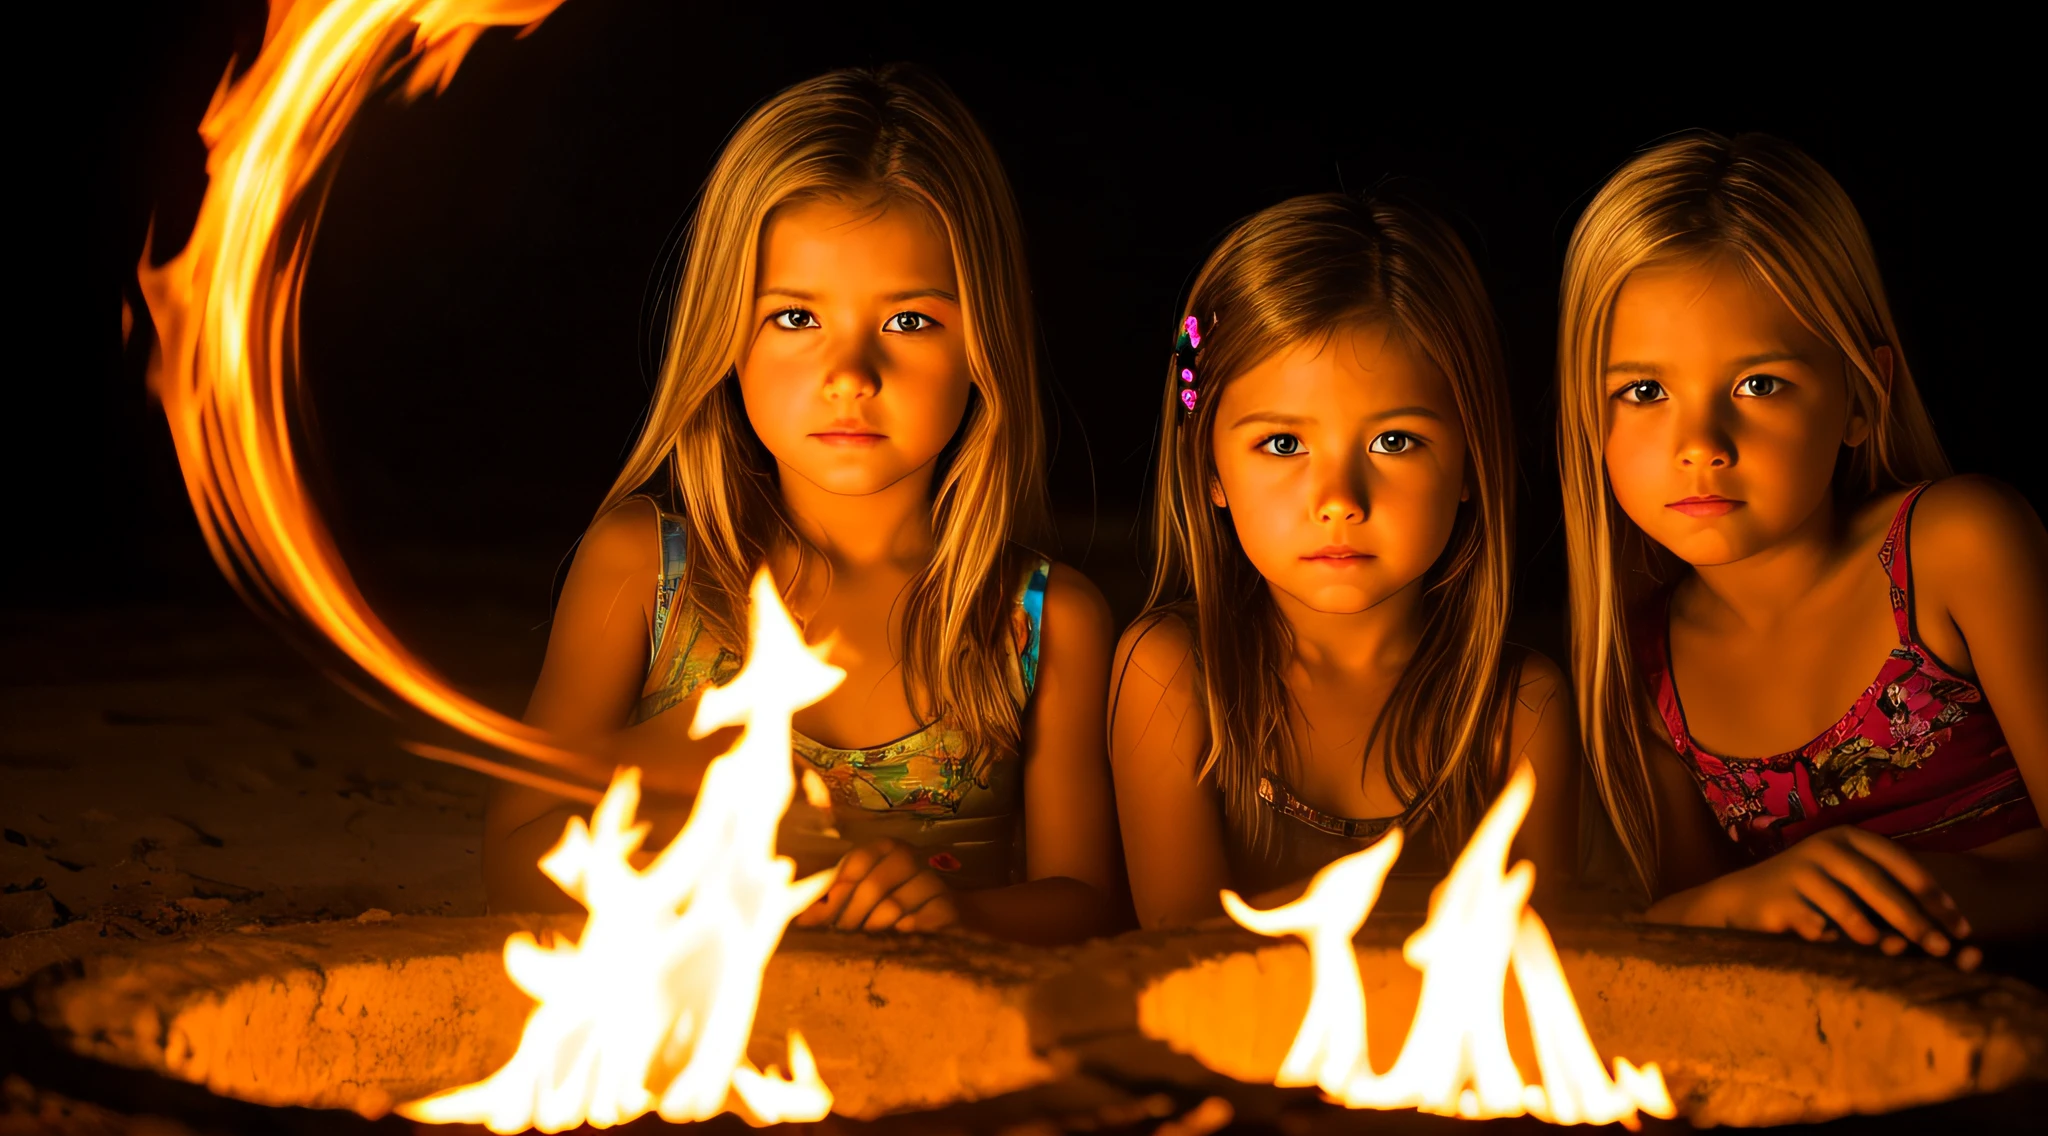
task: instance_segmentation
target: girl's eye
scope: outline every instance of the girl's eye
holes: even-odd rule
[[[1375,437],[1369,445],[1369,452],[1387,454],[1400,454],[1408,452],[1420,442],[1414,435],[1399,431],[1388,431]]]
[[[1784,380],[1768,375],[1756,375],[1745,378],[1737,383],[1736,392],[1737,396],[1764,397],[1777,393],[1785,384]]]
[[[1270,436],[1259,444],[1257,448],[1261,451],[1282,457],[1295,456],[1305,451],[1302,443],[1298,436],[1283,433]]]
[[[1649,380],[1645,380],[1629,384],[1617,391],[1615,397],[1629,403],[1642,404],[1663,400],[1667,394],[1659,383]]]
[[[885,323],[884,330],[899,332],[918,332],[936,326],[936,321],[930,317],[917,312],[903,312],[893,316]]]
[[[771,322],[781,328],[791,330],[803,330],[818,327],[818,322],[815,316],[807,310],[791,308],[781,311],[771,317]]]

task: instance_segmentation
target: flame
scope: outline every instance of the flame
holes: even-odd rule
[[[1403,844],[1398,827],[1370,847],[1322,868],[1301,898],[1277,908],[1255,911],[1229,890],[1222,893],[1226,911],[1241,925],[1266,936],[1298,935],[1310,950],[1313,984],[1308,1012],[1274,1083],[1284,1086],[1316,1085],[1333,1100],[1352,1108],[1404,1108],[1469,1118],[1532,1115],[1553,1123],[1638,1124],[1638,1112],[1670,1119],[1676,1112],[1656,1063],[1637,1067],[1617,1056],[1611,1080],[1593,1048],[1544,922],[1526,905],[1536,873],[1527,860],[1506,869],[1509,847],[1533,800],[1533,767],[1522,763],[1431,899],[1428,920],[1404,945],[1404,960],[1424,973],[1416,1014],[1399,1055],[1385,1075],[1373,1072],[1366,1049],[1366,1007],[1352,939],[1369,913]],[[1509,1052],[1505,1019],[1505,983],[1511,966],[1524,997],[1542,1085],[1526,1085]]]
[[[622,768],[588,825],[572,817],[560,843],[539,862],[543,870],[591,912],[580,941],[543,947],[527,932],[506,941],[505,965],[514,982],[537,1001],[511,1062],[487,1079],[400,1108],[416,1121],[483,1123],[498,1133],[619,1124],[652,1110],[672,1122],[705,1119],[731,1107],[753,1123],[823,1119],[833,1101],[800,1034],[790,1031],[788,1076],[755,1070],[745,1056],[765,968],[790,919],[820,896],[835,873],[827,870],[792,884],[794,863],[775,854],[776,829],[798,786],[790,757],[790,716],[834,689],[845,674],[807,649],[765,569],[753,581],[751,645],[745,667],[729,685],[705,691],[692,724],[694,737],[743,723],[746,732],[732,750],[711,762],[686,826],[644,871],[630,865],[649,828],[634,821],[640,771]]]
[[[384,686],[438,719],[499,748],[602,780],[596,764],[552,746],[543,735],[460,694],[402,645],[370,608],[354,583],[304,483],[289,437],[288,414],[302,400],[297,363],[299,295],[332,163],[328,161],[364,100],[409,62],[405,97],[445,88],[467,50],[488,26],[537,24],[561,0],[274,0],[262,51],[243,78],[224,77],[199,129],[208,149],[209,185],[189,242],[176,256],[154,268],[145,254],[137,274],[158,336],[148,382],[166,412],[189,497],[214,561],[253,606],[302,618]],[[597,793],[583,786],[449,751],[420,749],[424,755],[480,767],[577,798],[594,801]]]

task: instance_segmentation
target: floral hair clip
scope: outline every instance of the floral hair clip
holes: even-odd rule
[[[1193,413],[1197,404],[1197,383],[1196,359],[1202,340],[1200,326],[1197,318],[1191,314],[1184,321],[1175,346],[1175,367],[1181,383],[1179,398],[1187,413]]]

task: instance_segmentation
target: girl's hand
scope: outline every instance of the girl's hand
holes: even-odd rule
[[[838,877],[819,902],[795,918],[798,926],[831,926],[843,930],[885,931],[933,931],[958,924],[959,912],[953,895],[940,875],[927,866],[918,850],[885,838],[848,853],[842,861]]]
[[[1660,901],[1649,912],[1650,919],[1699,926],[1720,926],[1777,933],[1792,931],[1811,941],[1831,941],[1843,933],[1856,942],[1897,955],[1911,942],[1935,956],[1948,956],[1956,941],[1970,935],[1970,925],[1927,869],[1892,841],[1851,825],[1840,825],[1810,836],[1766,860]],[[1981,952],[1966,946],[1956,957],[1965,970],[1973,967]],[[1873,923],[1872,913],[1886,925]]]

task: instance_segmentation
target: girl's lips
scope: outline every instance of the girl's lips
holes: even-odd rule
[[[1347,546],[1330,546],[1300,557],[1304,561],[1317,564],[1332,565],[1340,565],[1366,561],[1373,559],[1373,555]]]
[[[830,430],[809,435],[811,438],[832,446],[863,446],[872,445],[886,439],[887,435],[869,431],[841,430]]]
[[[1725,515],[1746,503],[1740,500],[1725,498],[1713,495],[1689,497],[1666,505],[1666,507],[1692,517],[1708,517]]]

